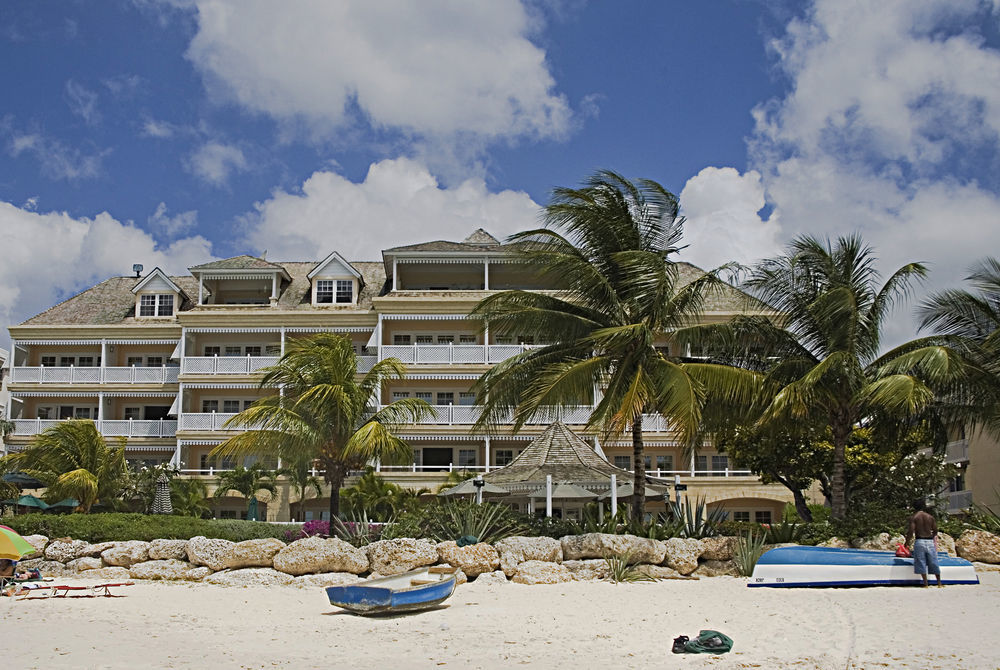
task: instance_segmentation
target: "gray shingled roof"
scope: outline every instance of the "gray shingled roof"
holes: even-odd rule
[[[189,268],[190,271],[211,270],[245,270],[249,269],[272,270],[279,270],[286,269],[281,265],[272,263],[260,258],[248,255],[240,255],[234,257],[211,262],[195,266]]]
[[[486,245],[500,245],[500,241],[481,227],[474,232],[463,240],[463,243],[469,244]]]
[[[484,480],[493,484],[510,484],[528,482],[545,482],[547,475],[551,475],[555,482],[590,482],[610,480],[612,474],[616,475],[619,481],[630,481],[632,473],[614,466],[594,451],[593,447],[575,434],[563,422],[555,422],[536,438],[508,465],[483,475]]]
[[[384,250],[382,254],[404,251],[410,252],[414,251],[435,252],[501,252],[515,248],[514,245],[501,244],[498,240],[486,231],[480,227],[462,242],[456,242],[440,240],[396,247]]]

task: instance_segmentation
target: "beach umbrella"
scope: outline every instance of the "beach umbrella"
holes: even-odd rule
[[[457,485],[438,494],[441,496],[451,496],[476,495],[476,487],[473,482],[473,479],[468,479]],[[509,495],[508,491],[498,486],[485,482],[482,488],[483,495]]]
[[[150,514],[168,515],[173,513],[170,491],[169,480],[165,473],[161,473],[156,481],[156,489],[153,501],[150,510]]]
[[[29,494],[24,494],[19,497],[16,502],[17,505],[27,507],[33,507],[42,510],[48,509],[49,505],[39,498]]]
[[[79,501],[73,498],[66,498],[48,506],[48,509],[63,508],[68,508],[70,509],[78,507],[81,503]]]
[[[247,520],[252,521],[259,521],[258,514],[259,516],[258,507],[258,501],[256,497],[251,497],[250,502],[248,506],[247,516]]]
[[[8,483],[13,484],[20,489],[32,489],[43,488],[45,485],[40,481],[34,478],[19,472],[13,472],[2,475],[2,481]]]
[[[4,526],[0,526],[0,558],[16,561],[21,559],[21,557],[35,552],[36,548],[11,528]]]

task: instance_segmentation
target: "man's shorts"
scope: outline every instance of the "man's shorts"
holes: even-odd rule
[[[935,548],[935,544],[933,539],[915,539],[912,553],[914,570],[914,574],[929,574],[940,575],[940,569]]]

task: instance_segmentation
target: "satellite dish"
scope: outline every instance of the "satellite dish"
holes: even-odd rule
[[[136,274],[136,278],[138,278],[143,270],[144,269],[142,264],[133,264],[132,269]]]

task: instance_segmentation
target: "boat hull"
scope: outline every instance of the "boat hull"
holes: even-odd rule
[[[816,587],[914,585],[922,584],[921,576],[913,572],[913,559],[896,557],[893,552],[883,551],[802,546],[776,548],[764,553],[758,561],[748,586],[753,587]],[[949,556],[942,552],[938,556],[943,584],[978,584],[979,580],[971,563],[964,559]]]
[[[327,587],[326,592],[332,605],[360,614],[377,614],[410,612],[427,609],[440,604],[449,598],[454,592],[457,582],[455,574],[438,574],[438,581],[413,585],[413,580],[426,581],[434,575],[425,568],[395,576],[377,579],[350,585]]]

